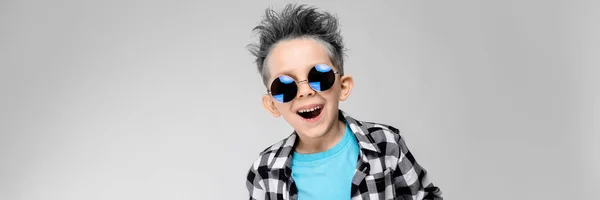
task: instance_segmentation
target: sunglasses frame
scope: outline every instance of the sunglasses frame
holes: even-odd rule
[[[307,79],[300,81],[296,81],[296,79],[290,76],[286,75],[284,75],[289,77],[291,78],[295,81],[293,82],[297,85],[295,86],[298,87],[298,85],[304,82],[308,82],[308,79]],[[333,71],[334,75],[334,79],[337,79],[337,77],[335,77],[336,73],[337,75],[341,75],[341,73],[339,73],[339,71],[334,70],[332,66],[326,65],[332,69],[330,70]],[[270,89],[267,89],[267,93],[272,97],[273,97],[273,94],[272,94]],[[271,87],[273,81],[280,77],[281,76],[279,76],[272,81],[271,80],[271,85],[268,86]],[[322,91],[317,91],[313,88],[309,86],[311,89],[317,92],[324,92]],[[279,102],[281,103],[287,103],[291,101],[291,100],[287,102]],[[315,68],[316,66],[316,65],[312,67],[311,70]],[[325,91],[329,90],[328,88],[327,90],[323,90]],[[325,65],[327,64],[323,64]],[[335,80],[334,81],[335,84]],[[278,102],[280,101],[276,101]],[[309,72],[310,74],[310,71]],[[294,98],[295,100],[295,97]]]

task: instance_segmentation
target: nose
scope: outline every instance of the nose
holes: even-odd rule
[[[314,96],[316,92],[309,86],[308,81],[309,80],[306,80],[298,82],[298,91],[296,99],[297,98],[302,98],[310,96]]]

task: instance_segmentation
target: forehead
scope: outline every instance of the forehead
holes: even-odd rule
[[[323,44],[313,39],[307,38],[298,38],[296,39],[288,40],[279,42],[271,51],[266,63],[271,77],[275,77],[281,75],[299,76],[305,73],[316,64],[322,63],[332,66],[327,49]]]

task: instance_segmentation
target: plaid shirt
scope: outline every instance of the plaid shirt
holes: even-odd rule
[[[358,140],[360,151],[358,162],[352,181],[351,192],[352,200],[371,200],[378,199],[382,200],[397,199],[415,200],[420,199],[442,199],[441,190],[428,179],[427,172],[416,161],[408,149],[397,128],[383,124],[357,121],[340,110],[340,119],[348,123],[350,128]],[[296,200],[298,191],[291,175],[291,162],[294,148],[297,142],[297,134],[295,130],[290,136],[264,150],[253,164],[248,173],[246,183],[250,200]]]

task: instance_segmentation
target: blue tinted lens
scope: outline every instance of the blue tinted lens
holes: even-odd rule
[[[273,81],[270,88],[270,92],[274,99],[279,102],[283,103],[291,101],[296,95],[297,93],[297,86],[293,78],[292,78],[288,76],[280,76]]]
[[[332,87],[335,81],[335,74],[332,68],[329,66],[325,64],[316,64],[310,71],[308,75],[308,79],[309,85],[313,90],[318,91],[325,91]]]

